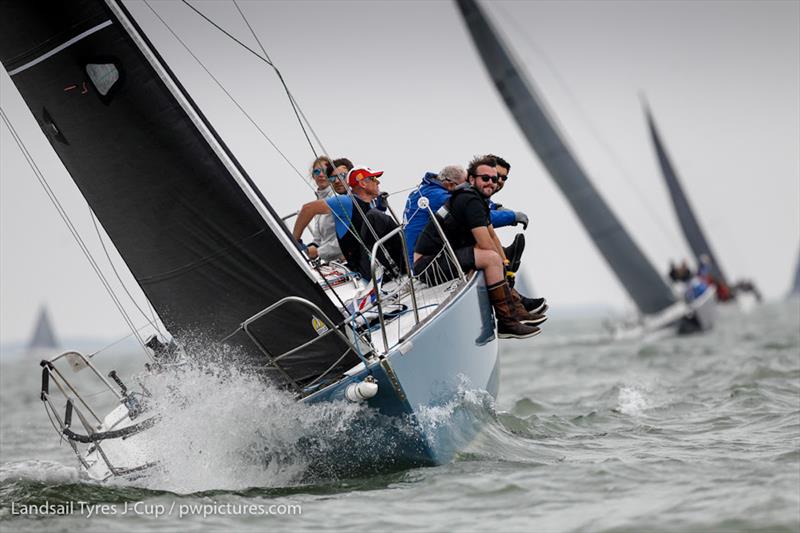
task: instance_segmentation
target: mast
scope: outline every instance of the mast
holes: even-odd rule
[[[0,5],[0,60],[51,144],[153,307],[174,337],[211,348],[234,332],[245,320],[287,296],[297,296],[309,301],[336,322],[342,315],[312,277],[279,218],[150,43],[124,6],[111,0],[74,0],[67,2],[7,2]],[[296,303],[279,308],[250,326],[254,339],[240,332],[225,342],[260,367],[269,360],[264,351],[276,356],[318,337],[313,315]],[[339,359],[348,347],[336,334],[328,336],[281,360],[278,379],[299,386],[332,367],[335,372],[358,363],[355,353]]]
[[[509,50],[474,0],[456,0],[459,8],[489,75],[524,135],[570,204],[594,243],[641,312],[647,314],[663,310],[675,301],[670,289],[642,252],[596,189],[569,149],[554,122],[548,115],[543,100],[512,56]]]
[[[710,263],[711,272],[716,279],[727,285],[727,280],[723,273],[719,263],[713,252],[683,189],[666,150],[663,144],[650,109],[647,103],[643,102],[649,130],[663,176],[669,192],[675,212],[685,237],[695,257],[696,262],[699,266],[701,260],[701,256],[706,255],[710,258]]]

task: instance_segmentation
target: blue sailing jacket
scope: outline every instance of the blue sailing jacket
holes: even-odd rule
[[[413,266],[413,252],[417,240],[430,219],[428,209],[419,209],[417,205],[418,199],[423,196],[428,198],[431,210],[435,212],[445,204],[450,197],[450,193],[437,178],[437,173],[427,172],[423,178],[419,188],[413,191],[408,197],[404,211],[403,217],[406,222],[404,231],[408,248],[409,264]],[[499,205],[495,204],[489,200],[491,222],[494,227],[501,227],[515,224],[516,214],[509,210],[499,210]]]
[[[490,199],[488,202],[490,210],[490,214],[492,226],[496,228],[514,225],[516,222],[516,214],[513,210],[503,209],[501,205],[495,203]]]

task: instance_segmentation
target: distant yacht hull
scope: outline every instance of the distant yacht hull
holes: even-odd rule
[[[704,293],[691,302],[679,301],[657,314],[643,316],[634,323],[620,324],[612,328],[612,334],[615,340],[627,340],[634,339],[657,333],[669,333],[682,335],[706,331],[712,328],[716,320],[717,312],[716,290],[712,285]]]

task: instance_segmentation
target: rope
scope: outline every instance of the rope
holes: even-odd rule
[[[75,240],[79,247],[103,285],[113,302],[142,348],[148,359],[151,359],[150,354],[145,346],[144,342],[111,286],[83,240],[63,207],[19,135],[14,128],[4,111],[0,107],[0,114],[15,141],[48,197]]]

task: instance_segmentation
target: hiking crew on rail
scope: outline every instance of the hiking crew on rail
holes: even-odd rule
[[[490,197],[503,186],[499,182],[507,178],[510,167],[506,161],[493,155],[486,155],[473,158],[467,170],[455,165],[446,166],[439,174],[426,174],[422,185],[409,196],[405,213],[409,250],[403,250],[399,237],[394,237],[387,242],[388,257],[380,251],[379,261],[391,272],[405,273],[403,253],[409,254],[414,273],[428,286],[455,279],[457,275],[440,233],[425,209],[414,205],[421,195],[429,199],[437,220],[463,272],[483,269],[490,301],[495,311],[499,338],[526,338],[538,335],[541,331],[538,325],[545,321],[547,305],[543,298],[535,299],[523,297],[513,287],[514,276],[524,245],[524,237],[519,233],[512,246],[503,248],[491,222],[496,218],[501,225],[522,224],[526,228],[529,220],[524,213],[508,210],[490,202]],[[304,205],[297,216],[293,234],[302,247],[301,234],[315,217],[329,215],[333,220],[338,244],[349,268],[369,280],[369,251],[376,240],[397,227],[393,219],[375,207],[375,200],[380,195],[379,180],[383,173],[366,167],[354,167],[346,176],[352,195],[333,195]],[[319,159],[314,166],[325,170],[329,176],[334,172],[332,163]],[[510,262],[507,253],[516,261]]]

